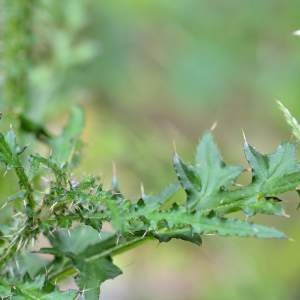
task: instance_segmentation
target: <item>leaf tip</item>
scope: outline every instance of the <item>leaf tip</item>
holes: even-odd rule
[[[174,155],[177,155],[177,148],[176,144],[175,139],[172,141],[173,151]]]
[[[174,165],[178,165],[180,162],[180,158],[177,152],[177,149],[176,144],[174,139],[173,141],[173,163]]]
[[[300,36],[300,29],[293,31],[292,35],[293,34],[295,36]]]
[[[119,190],[119,186],[117,176],[117,169],[116,165],[114,161],[112,161],[112,177],[111,186],[113,191],[117,191]]]

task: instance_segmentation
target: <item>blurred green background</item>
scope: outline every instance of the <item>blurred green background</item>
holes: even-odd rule
[[[215,132],[220,147],[227,161],[246,165],[242,152],[242,128],[251,143],[263,152],[271,152],[281,140],[290,138],[290,133],[275,102],[279,98],[296,116],[300,116],[300,39],[291,33],[300,27],[300,2],[296,0],[254,0],[250,1],[232,0],[124,0],[114,1],[78,0],[38,0],[35,5],[34,20],[33,63],[30,72],[32,100],[27,105],[27,112],[34,120],[45,122],[54,133],[61,128],[70,107],[76,103],[82,105],[86,113],[85,147],[83,163],[79,173],[101,174],[105,185],[110,183],[112,161],[116,162],[122,187],[128,197],[137,197],[141,181],[148,192],[154,193],[176,178],[171,166],[172,142],[176,141],[178,152],[188,161],[193,159],[194,148],[200,135],[217,120],[218,126]],[[123,268],[125,274],[103,285],[103,299],[134,300],[254,300],[300,299],[300,222],[296,194],[288,195],[287,211],[291,214],[291,219],[259,218],[262,223],[273,224],[286,231],[293,241],[276,241],[249,239],[206,237],[202,248],[176,241],[166,244],[148,244],[117,258],[116,262]]]

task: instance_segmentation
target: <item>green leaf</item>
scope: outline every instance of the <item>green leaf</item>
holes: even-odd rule
[[[8,168],[12,168],[14,166],[15,162],[14,158],[17,152],[17,148],[15,144],[15,136],[12,130],[11,130],[5,135],[4,136],[1,132],[0,135],[0,161],[5,164]]]
[[[194,232],[201,235],[205,235],[216,234],[222,236],[234,236],[247,237],[270,238],[286,238],[285,234],[275,229],[260,225],[255,224],[237,219],[230,219],[215,217],[204,217],[199,214],[192,215],[182,211],[171,211],[173,212],[159,213],[152,213],[149,217],[152,221],[152,229],[158,230],[157,225],[160,221],[165,220],[170,228],[185,228],[190,226]]]
[[[192,228],[188,229],[181,229],[167,230],[163,232],[155,232],[153,233],[155,238],[159,240],[159,242],[168,242],[172,239],[179,239],[193,243],[200,246],[202,243],[201,235],[197,233],[193,232]]]
[[[12,293],[11,292],[11,288],[9,286],[5,285],[4,284],[0,282],[0,299],[11,298]]]
[[[187,205],[192,206],[199,201],[197,197],[199,193],[201,190],[201,183],[197,175],[196,174],[193,166],[185,164],[181,159],[177,153],[175,153],[173,157],[173,165],[178,179],[181,185],[185,191],[187,195]]]
[[[84,295],[86,300],[98,300],[100,292],[100,284],[105,281],[109,279],[113,279],[114,278],[122,273],[120,269],[112,263],[111,257],[101,258],[96,260],[90,261],[86,261],[84,256],[79,257],[75,258],[75,264],[78,269],[80,273],[76,279],[77,284],[79,285],[80,289],[84,291]]]
[[[123,228],[124,222],[124,214],[122,205],[119,205],[122,203],[123,199],[116,199],[112,197],[104,197],[104,199],[103,199],[105,204],[108,209],[111,221],[112,224],[114,229],[118,232],[119,232],[123,231],[124,227]]]
[[[56,179],[58,185],[60,186],[65,184],[67,180],[66,181],[66,176],[64,168],[62,168],[51,158],[45,158],[37,154],[31,156],[32,160],[32,166],[33,164],[35,168],[39,167],[40,164],[43,165],[48,168],[52,171]]]
[[[91,227],[82,225],[70,230],[59,230],[50,237],[50,241],[53,246],[53,249],[45,249],[44,253],[48,252],[60,256],[68,256],[71,260],[74,266],[79,272],[76,278],[76,281],[83,292],[86,300],[95,299],[99,299],[100,285],[105,280],[113,278],[122,273],[120,269],[112,263],[111,257],[109,255],[101,256],[98,258],[91,259],[92,256],[115,246],[116,242],[116,238],[114,235],[102,233],[101,235]]]
[[[192,210],[197,208],[202,209],[206,209],[216,205],[218,200],[216,197],[217,194],[231,187],[239,175],[243,172],[243,168],[240,166],[236,166],[226,165],[222,159],[221,156],[213,139],[212,133],[209,132],[204,135],[197,148],[196,157],[196,164],[193,166],[186,165],[176,153],[174,157],[174,167],[179,180],[183,187],[187,193],[187,199],[188,207]]]
[[[53,288],[50,292],[44,289],[46,283],[45,276],[38,276],[32,281],[27,280],[26,282],[22,283],[14,282],[12,292],[10,292],[11,299],[24,300],[74,300],[78,294],[75,290],[64,291],[60,291]],[[3,294],[8,294],[8,288],[4,287]],[[1,294],[2,287],[0,284],[0,296]]]
[[[180,185],[176,183],[177,184],[173,183],[174,184],[169,184],[160,194],[156,195],[142,195],[142,198],[139,200],[138,205],[143,207],[139,207],[139,213],[142,214],[146,214],[153,211],[162,210],[167,208],[173,204],[174,204],[173,199],[175,194],[179,191]]]
[[[278,147],[274,153],[267,155],[261,154],[253,147],[246,142],[244,148],[246,157],[252,169],[252,184],[247,187],[251,191],[253,196],[243,202],[244,209],[248,214],[263,213],[285,215],[284,211],[280,204],[276,201],[272,201],[273,198],[285,192],[296,189],[300,182],[300,166],[296,161],[295,150],[295,146],[291,143],[286,142],[278,146]],[[266,199],[271,198],[271,201]]]
[[[253,147],[246,142],[245,141],[244,149],[246,157],[252,169],[252,182],[258,184],[256,185],[262,186],[262,190],[268,190],[266,187],[270,184],[272,184],[272,181],[283,177],[283,176],[291,174],[296,172],[300,172],[300,168],[296,161],[295,150],[295,146],[291,143],[287,142],[279,145],[275,152],[269,155],[265,155],[261,154]]]
[[[275,195],[284,193],[288,191],[293,191],[299,185],[300,179],[300,173],[298,170],[297,172],[289,173],[290,174],[285,174],[279,177],[273,179],[263,186],[263,192],[270,195],[275,194]]]
[[[212,211],[220,215],[242,210],[248,215],[253,215],[257,213],[280,215],[286,215],[280,203],[277,196],[285,192],[296,189],[300,182],[300,168],[295,157],[295,146],[291,143],[284,143],[280,145],[275,152],[269,155],[260,154],[254,147],[245,142],[244,150],[248,161],[252,169],[252,181],[249,185],[238,188],[233,184],[244,169],[238,166],[229,166],[224,163],[215,144],[211,133],[206,133],[202,139],[197,149],[196,160],[196,165],[187,165],[180,160],[179,156],[175,153],[174,164],[175,170],[182,186],[186,190],[188,208],[191,212],[195,210],[200,212],[204,215]]]
[[[29,290],[20,286],[17,286],[17,290],[14,294],[12,299],[17,300],[75,300],[78,293],[75,291],[62,291],[64,292],[57,291],[50,293],[45,293],[39,290],[29,289]]]
[[[19,264],[23,267],[25,272],[29,275],[31,279],[33,279],[42,271],[40,270],[44,271],[47,267],[48,261],[44,259],[35,253],[32,253],[28,252],[26,253],[22,253],[19,260]]]
[[[77,295],[78,295],[77,291],[69,290],[67,291],[55,291],[51,293],[43,295],[41,299],[42,300],[73,300],[77,299]]]
[[[16,140],[16,136],[13,130],[11,128],[5,135],[5,140],[12,154],[12,156],[16,156],[20,150],[19,146],[17,144]]]
[[[72,254],[76,255],[80,253],[85,250],[89,246],[95,244],[101,241],[102,238],[97,231],[89,226],[84,225],[80,225],[70,230],[66,229],[60,229],[56,231],[49,235],[49,239],[54,249],[55,249],[63,254]]]
[[[241,166],[236,166],[226,165],[224,161],[223,161],[215,143],[214,142],[212,134],[209,132],[204,135],[202,139],[197,148],[196,158],[196,162],[195,171],[201,183],[201,191],[198,196],[199,205],[199,209],[205,208],[207,204],[211,201],[211,196],[217,193],[221,190],[225,190],[232,186],[232,185],[238,177],[244,170]]]

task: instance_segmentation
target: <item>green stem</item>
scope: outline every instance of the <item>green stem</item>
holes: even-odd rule
[[[116,246],[112,248],[102,252],[89,257],[85,260],[88,262],[90,262],[109,256],[115,256],[125,252],[131,249],[136,247],[145,242],[151,240],[155,239],[149,236],[141,236],[143,237],[138,237],[134,239],[124,243],[117,245]]]
[[[15,154],[8,144],[3,134],[1,132],[0,134],[0,149],[3,156],[4,163],[8,164],[6,165],[11,165],[15,172],[17,176],[19,181],[19,185],[21,189],[26,191],[26,200],[27,198],[26,204],[30,210],[31,213],[33,213],[35,207],[35,203],[33,195],[33,189],[25,172],[24,167],[23,167],[20,159],[17,154]]]
[[[127,242],[117,245],[116,246],[109,249],[98,254],[96,254],[86,259],[87,262],[91,262],[108,256],[115,256],[136,247],[145,242],[151,240],[155,239],[154,238],[149,236],[141,236],[143,237],[138,237],[131,240]],[[54,283],[56,283],[71,276],[75,276],[78,272],[78,270],[72,266],[68,266],[63,270],[58,273],[54,274],[51,276],[49,276],[49,280]]]

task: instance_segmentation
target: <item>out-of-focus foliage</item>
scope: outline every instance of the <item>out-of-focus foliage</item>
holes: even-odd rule
[[[299,63],[297,44],[291,49],[292,32],[297,26],[297,12],[300,3],[292,1],[288,4],[278,1],[259,1],[248,3],[233,0],[227,3],[189,0],[184,2],[180,1],[138,1],[126,0],[121,2],[98,3],[94,1],[82,1],[80,5],[68,1],[64,4],[57,5],[56,13],[64,18],[66,24],[70,18],[76,19],[78,25],[86,30],[80,35],[93,41],[95,58],[83,68],[84,72],[78,73],[71,79],[77,79],[79,83],[98,89],[109,101],[130,100],[136,102],[145,102],[164,92],[165,99],[211,102],[224,97],[224,93],[230,96],[233,88],[241,90],[250,88],[255,83],[258,92],[275,95],[282,90],[288,90],[297,83],[297,70],[295,66]],[[67,13],[69,5],[73,7],[74,17]],[[282,15],[290,15],[290,19],[279,17]],[[279,15],[273,23],[275,17],[270,11]],[[250,79],[247,88],[245,79]],[[243,79],[237,80],[242,72]],[[291,75],[292,67],[295,77]],[[289,73],[288,79],[283,75]],[[77,58],[75,50],[72,54]],[[278,85],[275,91],[272,87]],[[66,49],[61,53],[68,53]]]
[[[187,104],[194,108],[199,102],[208,104],[219,103],[220,99],[227,101],[236,96],[246,97],[248,101],[263,101],[284,95],[295,111],[297,84],[299,76],[299,45],[292,33],[298,26],[299,1],[282,2],[278,0],[247,2],[232,0],[227,3],[190,0],[183,2],[179,0],[171,1],[166,0],[143,1],[125,0],[121,2],[110,1],[104,4],[93,0],[71,1],[58,1],[40,0],[35,2],[34,25],[34,37],[33,67],[30,75],[33,89],[33,99],[40,99],[29,106],[36,112],[32,114],[36,119],[39,111],[50,112],[58,105],[63,105],[71,93],[74,98],[81,98],[80,93],[84,91],[99,100],[122,107],[152,103],[158,98],[169,103],[175,101],[180,106]]]

